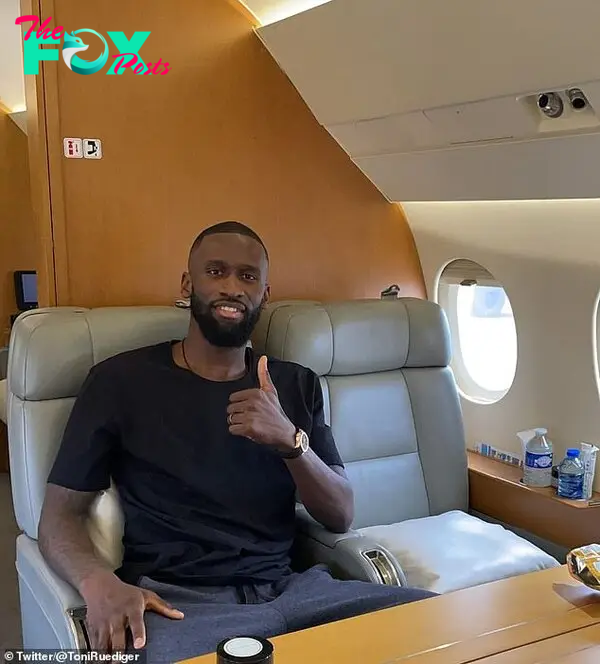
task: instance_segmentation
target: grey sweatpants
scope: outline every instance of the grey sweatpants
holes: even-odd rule
[[[217,645],[222,639],[237,636],[260,636],[267,638],[434,596],[432,592],[418,589],[387,586],[358,581],[345,581],[334,579],[325,566],[318,565],[302,573],[291,573],[278,582],[255,585],[189,588],[156,582],[144,576],[139,583],[140,587],[151,590],[185,614],[183,620],[173,620],[152,612],[145,613],[147,637],[147,664],[170,663],[215,651]]]

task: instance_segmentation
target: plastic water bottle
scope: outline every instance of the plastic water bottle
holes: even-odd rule
[[[523,478],[523,483],[528,486],[537,487],[551,487],[552,473],[553,452],[552,443],[546,439],[547,429],[535,429],[534,436],[525,444],[525,458]]]
[[[580,458],[580,451],[577,449],[568,449],[566,457],[561,463],[559,467],[558,495],[563,498],[572,499],[583,499],[583,489],[585,470]]]

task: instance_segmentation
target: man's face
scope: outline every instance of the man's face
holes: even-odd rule
[[[244,235],[229,233],[206,236],[190,258],[190,273],[183,276],[182,295],[190,298],[192,314],[204,336],[210,344],[220,347],[241,347],[246,344],[259,318],[262,308],[268,299],[267,272],[267,259],[263,248],[257,241]]]

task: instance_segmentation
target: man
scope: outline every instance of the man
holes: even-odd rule
[[[427,591],[333,579],[323,565],[298,574],[290,570],[290,549],[294,538],[296,491],[309,513],[329,530],[344,533],[353,521],[353,494],[329,427],[325,424],[322,393],[316,374],[297,364],[256,356],[246,344],[269,296],[267,251],[258,235],[238,222],[225,222],[208,228],[195,239],[182,280],[182,296],[191,300],[190,328],[184,341],[172,341],[123,353],[93,367],[73,408],[49,481],[39,528],[40,550],[56,572],[77,588],[87,604],[87,625],[94,649],[146,648],[149,662],[171,662],[213,651],[220,640],[240,634],[268,637],[431,596]],[[85,527],[86,514],[99,491],[109,488],[111,477],[118,489],[125,518],[123,563],[114,573],[97,557]]]

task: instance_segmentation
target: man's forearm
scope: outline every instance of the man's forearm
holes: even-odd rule
[[[52,569],[62,578],[67,581],[78,590],[80,594],[85,595],[85,583],[91,578],[100,574],[113,576],[113,572],[108,565],[98,557],[87,530],[84,517],[69,516],[54,524],[47,522],[40,527],[39,541],[40,551]]]
[[[308,511],[315,519],[334,532],[347,532],[353,520],[353,492],[348,480],[337,473],[329,467],[309,448],[307,452],[296,459],[287,460],[286,463],[296,485],[300,499]]]

